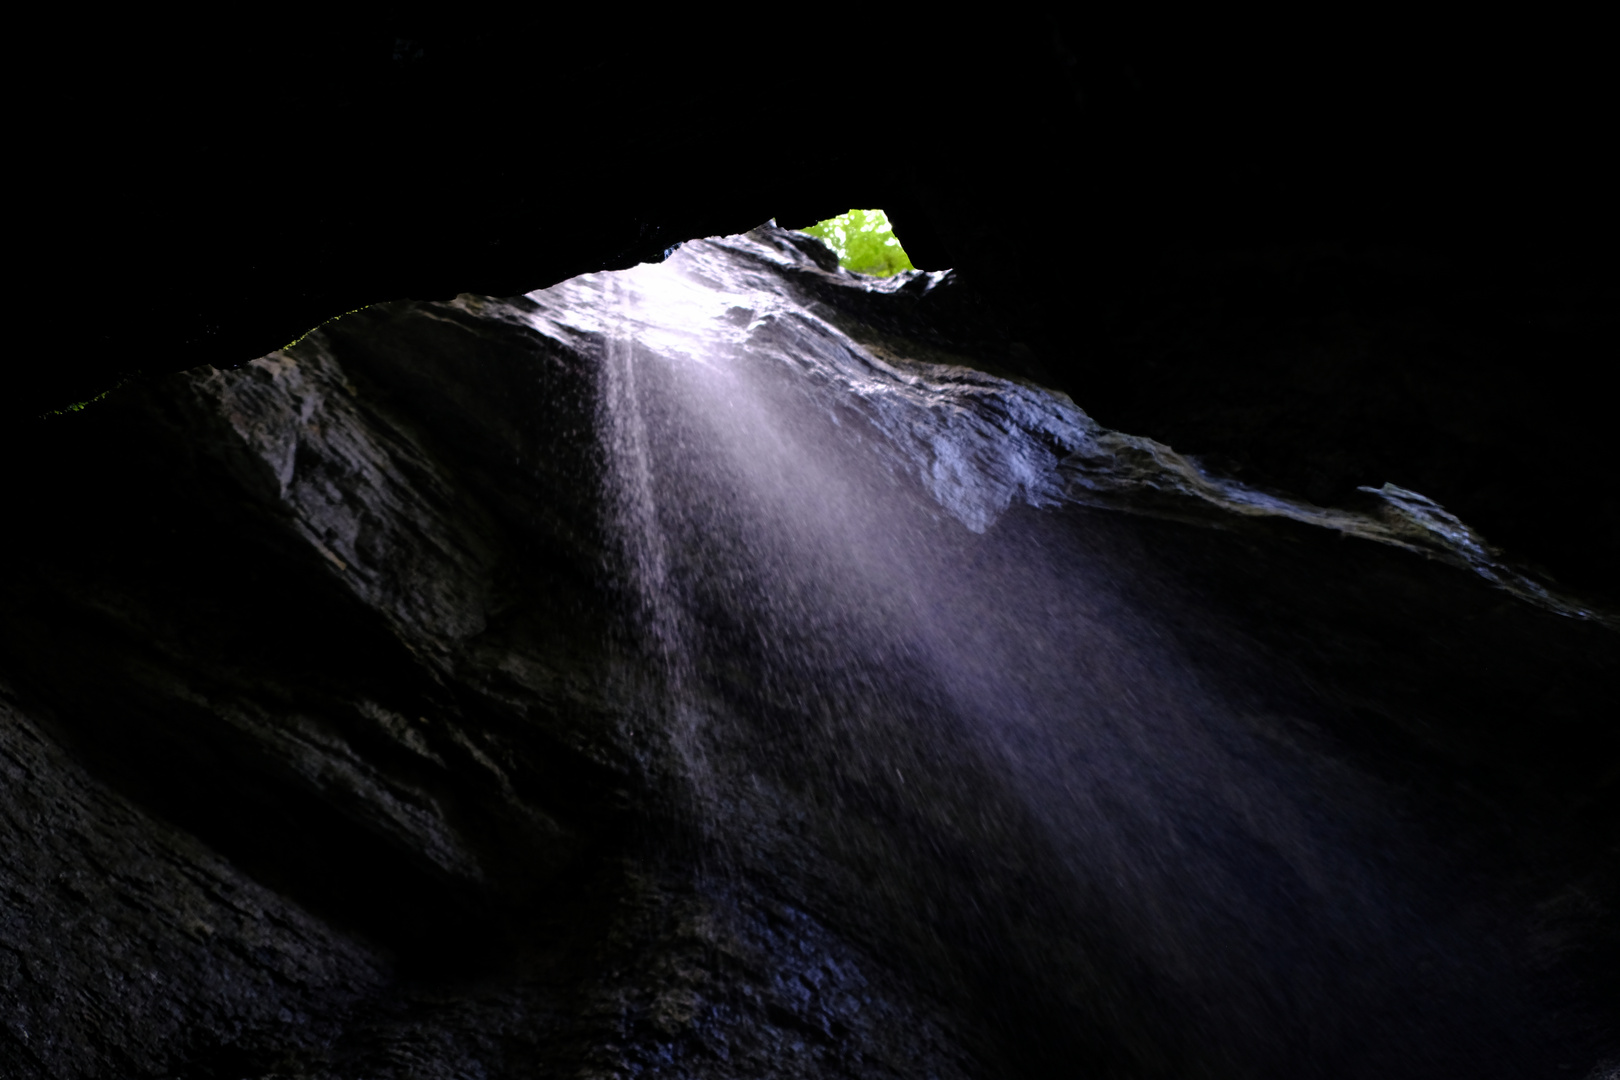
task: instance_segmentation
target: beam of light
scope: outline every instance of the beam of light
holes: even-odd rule
[[[1177,1045],[1218,1072],[1303,1065],[1319,1054],[1354,1055],[1367,1075],[1418,1075],[1459,1065],[1454,1055],[1480,1032],[1508,1026],[1516,1003],[1500,959],[1436,913],[1423,882],[1424,838],[1388,825],[1364,781],[1298,739],[1281,741],[1265,694],[1231,687],[1185,652],[1173,627],[1186,612],[1139,579],[1072,507],[1076,474],[1102,491],[1108,476],[1085,463],[1106,436],[1065,398],[974,372],[884,357],[851,336],[841,316],[791,283],[810,266],[779,233],[686,245],[665,263],[576,279],[532,296],[537,330],[600,354],[599,411],[609,522],[621,543],[644,645],[662,676],[662,715],[693,806],[729,875],[794,875],[799,844],[841,869],[839,881],[803,885],[842,890],[857,935],[901,949],[949,996],[974,1000],[1015,1028],[1032,1002],[1071,1020],[1077,1040],[1116,1040],[1146,1074],[1173,1068]],[[1138,487],[1172,490],[1175,465],[1143,441],[1111,447],[1116,459],[1138,452]],[[1502,1039],[1487,1038],[1470,1066],[1502,1076]],[[938,276],[910,274],[863,289],[937,284]],[[1379,1046],[1367,1044],[1367,1018],[1379,1017]]]

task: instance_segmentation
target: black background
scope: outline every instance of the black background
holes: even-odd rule
[[[121,382],[205,363],[231,367],[278,347],[326,318],[378,300],[526,292],[582,272],[656,259],[677,240],[742,231],[770,218],[795,227],[854,206],[884,206],[919,267],[952,268],[1005,312],[1011,351],[999,362],[1064,390],[1106,424],[1155,436],[1258,482],[1331,503],[1388,480],[1433,495],[1514,552],[1570,585],[1614,597],[1620,525],[1607,449],[1615,303],[1614,66],[1596,22],[1480,16],[1430,22],[1347,9],[1281,17],[1120,18],[989,9],[950,19],[922,7],[888,14],[775,8],[733,20],[679,13],[358,5],[315,16],[284,7],[198,19],[128,9],[108,18],[64,9],[19,20],[13,41],[13,281],[3,406],[13,432]]]

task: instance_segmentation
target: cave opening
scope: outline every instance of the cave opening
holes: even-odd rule
[[[852,272],[884,277],[906,270],[916,269],[895,234],[887,216],[882,209],[851,209],[845,213],[816,223],[800,231],[821,240],[838,256],[839,264]]]

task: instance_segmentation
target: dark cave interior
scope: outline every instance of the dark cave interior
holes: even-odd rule
[[[278,13],[237,29],[133,11],[71,29],[28,16],[34,71],[18,116],[24,189],[2,418],[14,482],[12,579],[0,593],[0,705],[22,733],[1,762],[19,822],[55,822],[1,859],[0,988],[28,1003],[32,1035],[0,1028],[0,1062],[20,1075],[435,1076],[500,1058],[493,1075],[615,1075],[597,1028],[548,1025],[556,1015],[604,1016],[624,986],[680,986],[690,965],[765,987],[759,1047],[738,1036],[735,1068],[637,1059],[650,1075],[740,1075],[765,1060],[787,1075],[1250,1075],[1229,1060],[1087,1044],[1053,1001],[989,964],[972,1002],[998,1034],[953,1059],[950,1016],[870,971],[865,1013],[794,1010],[780,984],[844,994],[848,930],[777,896],[714,943],[700,902],[659,875],[672,856],[645,832],[640,773],[563,724],[529,724],[525,694],[581,715],[609,707],[489,659],[495,649],[599,676],[590,539],[549,523],[579,509],[572,370],[537,390],[512,373],[534,347],[483,326],[489,381],[450,401],[431,388],[453,377],[386,337],[401,327],[473,326],[453,297],[514,297],[588,273],[659,262],[673,245],[880,206],[919,269],[955,271],[925,330],[991,372],[1062,391],[1105,427],[1158,440],[1246,483],[1323,506],[1354,505],[1357,487],[1391,483],[1433,498],[1542,578],[1611,612],[1620,608],[1620,492],[1609,446],[1618,297],[1614,66],[1595,27],[1474,20],[1465,28],[1333,19],[1136,25],[1103,16],[866,15],[835,31],[805,13],[725,25],[680,15],[583,17],[363,5],[317,19]],[[1611,630],[1522,609],[1435,566],[1287,528],[1219,533],[1099,520],[1089,558],[1140,567],[1156,584],[1122,600],[1165,615],[1194,666],[1258,698],[1257,715],[1301,714],[1451,844],[1434,868],[1472,934],[1509,940],[1512,918],[1470,898],[1491,886],[1501,911],[1536,910],[1536,948],[1565,966],[1549,981],[1547,1049],[1526,1035],[1525,1059],[1576,1076],[1620,1052],[1613,959],[1620,954],[1620,782],[1612,720],[1620,670]],[[364,307],[317,337],[342,360],[349,393],[411,418],[387,450],[424,491],[471,595],[557,596],[567,615],[488,601],[488,635],[463,649],[400,630],[384,603],[357,602],[270,511],[269,481],[225,451],[227,407],[196,403],[314,326]],[[337,731],[360,700],[422,724],[441,773],[379,736],[346,734],[379,771],[452,807],[439,865],[321,790],[294,785],[250,732],[260,709],[302,710]],[[1302,1040],[1251,1075],[1373,1075],[1379,1055],[1323,1063]],[[163,1005],[112,1017],[108,1000],[165,1001],[112,969],[196,984]],[[793,890],[838,892],[810,859],[780,871]],[[871,1059],[796,1056],[799,1039],[864,1046]],[[688,1023],[671,989],[644,1012],[658,1032]],[[551,463],[529,488],[500,478],[511,454]],[[1468,1025],[1409,1075],[1447,1075]],[[511,435],[519,415],[544,416],[556,431]],[[254,996],[287,1001],[281,1022],[257,1017]],[[829,959],[813,970],[779,966],[796,950]],[[509,1034],[563,1030],[539,1050]],[[104,1021],[107,1044],[72,1044]],[[1266,687],[1265,665],[1295,673]]]

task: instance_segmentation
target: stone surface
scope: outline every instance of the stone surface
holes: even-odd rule
[[[577,279],[528,297],[380,304],[325,325],[295,345],[232,370],[194,369],[51,422],[12,493],[15,563],[0,592],[0,1001],[0,1064],[8,1076],[366,1077],[503,1076],[1582,1076],[1617,1053],[1620,661],[1602,606],[1556,595],[1411,492],[1329,508],[1242,486],[1151,440],[1104,430],[1069,400],[1007,376],[1005,328],[944,272],[870,282],[839,271],[804,237],[765,230],[686,246],[664,265]],[[605,372],[621,361],[653,380],[642,405],[674,621],[636,618],[646,552],[626,547],[621,445],[604,442]],[[721,355],[759,374],[731,421],[683,364]],[[709,476],[696,468],[731,444],[751,453]],[[645,647],[669,629],[687,660]],[[880,529],[887,546],[835,546]]]

